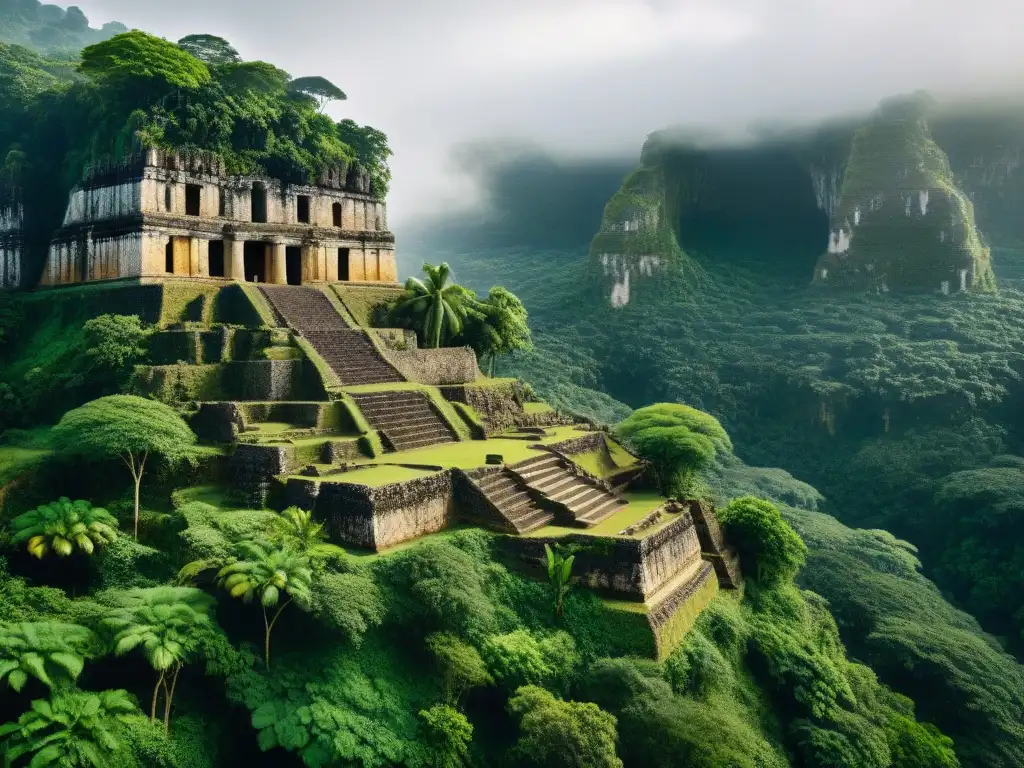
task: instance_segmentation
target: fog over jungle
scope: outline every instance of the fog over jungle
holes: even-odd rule
[[[1024,50],[1017,35],[1024,13],[1019,0],[864,0],[853,4],[834,0],[527,0],[516,3],[471,0],[382,0],[372,3],[349,0],[295,0],[286,4],[261,0],[80,0],[93,26],[113,19],[173,39],[202,31],[231,39],[245,58],[272,60],[296,76],[320,73],[342,86],[350,100],[329,108],[336,117],[347,116],[383,129],[391,137],[395,179],[390,200],[392,224],[399,232],[414,218],[437,213],[442,203],[468,203],[479,195],[473,172],[504,149],[526,141],[565,156],[635,157],[646,133],[671,124],[701,126],[719,135],[741,132],[749,125],[766,122],[800,122],[867,110],[885,95],[923,88],[941,96],[1016,89],[1024,72]],[[492,146],[488,153],[466,152],[464,146],[484,141]]]

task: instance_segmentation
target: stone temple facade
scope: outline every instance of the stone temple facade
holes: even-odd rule
[[[291,185],[272,178],[228,175],[219,157],[208,153],[183,154],[149,150],[117,162],[91,167],[71,193],[62,227],[54,235],[40,284],[52,286],[93,281],[128,279],[146,283],[175,278],[193,278],[207,281],[230,280],[293,285],[344,281],[396,283],[397,277],[393,234],[387,230],[385,203],[371,196],[369,177],[360,171],[338,168],[323,174],[316,185]]]
[[[0,187],[0,289],[11,289],[19,287],[21,276],[21,264],[23,248],[23,207],[17,189]]]

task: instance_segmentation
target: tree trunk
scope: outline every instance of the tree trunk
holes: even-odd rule
[[[270,666],[270,638],[273,627],[283,610],[291,600],[290,596],[289,599],[282,603],[272,618],[268,621],[265,606],[263,609],[265,626],[266,630],[265,637],[265,661],[266,669],[269,670]]]
[[[171,707],[178,677],[183,666],[179,663],[174,672],[171,685],[168,691],[165,684],[165,704],[164,717],[165,735],[169,735],[169,728]]]
[[[155,721],[158,696],[159,690],[164,681],[165,674],[162,670],[154,688],[151,706],[151,721]]]

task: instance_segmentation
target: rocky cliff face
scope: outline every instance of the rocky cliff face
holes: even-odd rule
[[[954,292],[972,290],[992,290],[996,286],[988,253],[975,224],[973,204],[954,178],[947,156],[931,137],[926,118],[927,101],[923,96],[887,101],[855,135],[846,168],[826,250],[815,267],[814,282],[869,288],[884,292],[891,290]]]
[[[674,269],[698,275],[704,267],[726,259],[771,272],[771,278],[784,277],[792,286],[814,284],[873,291],[956,293],[995,290],[989,239],[997,252],[1024,244],[1024,222],[1015,213],[1024,202],[1024,172],[1019,170],[1024,144],[1024,108],[1020,105],[935,107],[926,95],[889,99],[866,119],[840,122],[727,147],[698,141],[670,130],[655,132],[645,143],[640,168],[630,175],[606,206],[601,227],[591,244],[591,261],[612,306],[623,306]]]

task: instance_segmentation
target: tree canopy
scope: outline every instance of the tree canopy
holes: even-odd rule
[[[95,400],[68,412],[53,429],[54,442],[64,454],[89,458],[118,457],[130,469],[135,484],[134,527],[136,539],[138,536],[139,506],[139,489],[147,460],[151,455],[160,456],[171,463],[190,457],[196,437],[189,427],[173,409],[159,402],[132,395],[112,395]]]
[[[240,62],[241,58],[238,52],[226,39],[210,34],[191,34],[178,40],[177,45],[194,57],[208,65],[213,66]]]
[[[660,403],[637,410],[614,428],[616,435],[627,442],[640,456],[650,462],[659,488],[664,495],[685,495],[690,489],[690,482],[695,471],[710,465],[718,452],[729,453],[732,447],[727,434],[715,418],[694,408],[680,404]]]
[[[765,500],[747,496],[732,500],[718,515],[727,540],[739,550],[743,571],[763,584],[774,584],[792,579],[805,561],[807,548],[799,536],[782,517],[777,507]]]

